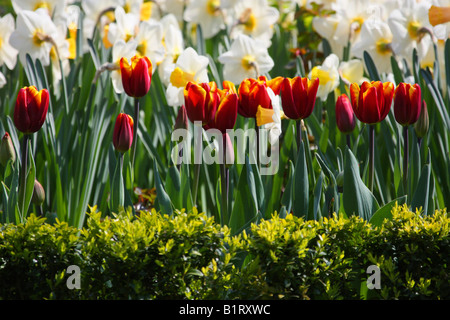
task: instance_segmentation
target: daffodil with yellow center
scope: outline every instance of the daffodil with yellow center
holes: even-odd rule
[[[339,73],[338,69],[339,63],[339,58],[335,54],[331,54],[326,58],[321,66],[316,66],[311,70],[309,78],[311,79],[318,78],[319,80],[319,86],[317,96],[324,100],[328,97],[328,94],[337,88],[339,84]]]
[[[176,67],[172,73],[170,77],[170,83],[175,87],[180,88],[184,88],[188,82],[193,82],[194,80],[194,74],[190,72],[183,71],[180,67]]]

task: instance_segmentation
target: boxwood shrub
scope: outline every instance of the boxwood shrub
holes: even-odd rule
[[[260,221],[241,234],[231,236],[228,228],[217,224],[214,219],[196,211],[176,211],[171,217],[152,210],[133,217],[131,211],[124,210],[105,218],[94,206],[89,213],[85,227],[79,230],[59,221],[51,224],[33,215],[20,225],[8,224],[0,225],[0,299],[267,299],[450,299],[449,268],[450,251],[449,240],[450,220],[445,210],[437,210],[433,216],[422,216],[420,212],[412,212],[405,206],[396,206],[392,212],[392,218],[377,227],[360,218],[336,215],[316,221],[307,221],[290,215],[281,219],[276,213],[269,219]],[[379,288],[369,289],[367,283],[369,265],[379,269]],[[71,266],[77,266],[78,273],[73,273]]]

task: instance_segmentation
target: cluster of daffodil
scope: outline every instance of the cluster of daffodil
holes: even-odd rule
[[[331,100],[336,123],[326,125],[334,126],[347,137],[347,148],[352,149],[350,137],[359,121],[369,127],[367,186],[371,197],[374,187],[376,125],[384,121],[392,110],[396,121],[403,130],[403,138],[394,142],[403,146],[403,189],[412,189],[408,181],[409,127],[414,125],[419,141],[428,130],[428,112],[425,98],[439,99],[435,92],[424,94],[421,79],[409,67],[431,70],[443,97],[448,96],[448,57],[444,56],[450,33],[450,2],[445,0],[402,1],[336,0],[271,1],[267,0],[156,0],[61,1],[11,0],[12,12],[0,18],[0,63],[12,71],[17,66],[17,58],[26,70],[30,62],[39,61],[44,68],[51,68],[54,92],[30,85],[19,90],[14,111],[14,126],[23,134],[19,202],[19,212],[25,217],[31,197],[27,165],[30,155],[29,136],[39,130],[45,121],[51,96],[65,96],[65,87],[60,85],[77,65],[72,61],[100,47],[110,60],[97,66],[93,84],[97,83],[104,72],[108,72],[116,96],[129,96],[134,102],[134,113],[129,115],[122,110],[115,117],[112,141],[118,156],[114,172],[111,176],[110,209],[115,210],[126,203],[123,176],[124,154],[130,150],[131,167],[134,171],[138,132],[146,130],[140,127],[141,101],[148,95],[155,71],[164,90],[163,102],[169,113],[178,115],[173,127],[188,127],[188,121],[201,123],[203,129],[218,129],[223,135],[224,159],[234,152],[226,131],[233,129],[238,119],[253,120],[255,128],[269,129],[271,145],[285,136],[283,121],[296,124],[296,149],[299,159],[308,158],[309,150],[305,153],[303,141],[310,143],[310,135],[302,136],[303,127],[319,101],[326,114],[326,105]],[[296,51],[297,73],[272,74],[276,63],[271,56],[274,35],[281,30],[276,25],[287,25],[288,43],[275,43],[295,50],[299,31],[296,27],[299,11],[314,14],[309,26],[323,39],[323,58],[316,60],[303,57],[300,50]],[[220,169],[222,201],[221,218],[229,222],[232,204],[228,192],[229,168],[224,165]],[[8,134],[4,135],[0,155],[3,165],[15,157]],[[200,169],[198,165],[194,172],[193,204],[197,205],[197,192]],[[300,180],[294,172],[291,182],[282,182],[282,190],[295,189]],[[324,197],[329,208],[338,199],[333,195],[318,196],[315,208]],[[346,180],[359,191],[359,180],[348,174]],[[447,126],[448,108],[438,109]],[[7,79],[0,72],[0,87],[15,79]],[[34,194],[43,188],[36,179]],[[450,201],[441,195],[440,205]],[[312,163],[308,162],[308,171],[313,172]],[[297,214],[294,203],[289,210]],[[206,44],[214,44],[215,48],[205,48]],[[318,157],[326,157],[319,150]],[[362,199],[361,206],[368,206]],[[393,64],[399,71],[394,73]],[[303,194],[310,196],[308,189]],[[296,195],[292,193],[292,204]]]

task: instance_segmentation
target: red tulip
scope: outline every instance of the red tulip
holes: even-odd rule
[[[283,110],[287,117],[294,120],[303,119],[309,117],[313,110],[315,103],[319,83],[319,79],[317,78],[310,80],[307,78],[296,77],[294,78],[285,78],[281,85],[281,99]]]
[[[355,118],[350,100],[347,95],[343,94],[339,96],[336,102],[335,113],[336,111],[336,122],[339,130],[344,133],[348,133],[352,131],[355,127]]]
[[[49,104],[49,94],[47,89],[43,89],[39,91],[33,86],[25,87],[19,90],[14,112],[14,124],[18,130],[26,134],[37,132],[42,126],[46,118]]]
[[[146,57],[141,57],[135,56],[131,58],[131,66],[126,58],[122,58],[120,61],[120,65],[122,80],[123,87],[126,94],[130,96],[135,98],[139,98],[145,96],[148,92],[150,88],[151,83],[152,71],[152,64],[150,60]]]
[[[374,124],[380,122],[385,119],[390,110],[392,102],[394,90],[394,85],[390,82],[383,83],[379,81],[374,81],[370,82],[365,81],[360,87],[355,83],[351,83],[350,90],[352,107],[356,117],[362,122],[369,124]]]
[[[225,81],[223,82],[224,90],[218,90],[219,99],[219,103],[213,119],[208,123],[207,127],[212,128],[219,129],[224,135],[227,129],[232,129],[234,126],[237,118],[238,108],[238,96],[235,87],[231,82]]]
[[[116,150],[122,153],[128,151],[131,147],[133,140],[133,129],[134,123],[132,117],[124,113],[120,113],[117,117],[116,120],[113,135],[113,143]]]
[[[219,96],[217,90],[217,86],[215,82],[204,83],[198,84],[193,82],[189,82],[186,86],[184,90],[185,105],[188,118],[192,123],[197,122],[201,122],[203,126],[208,124],[214,117],[219,101]]]
[[[420,115],[421,109],[421,87],[417,84],[412,85],[408,83],[400,83],[395,90],[394,95],[394,113],[396,121],[403,126],[414,124],[418,119]]]
[[[251,118],[255,118],[259,106],[265,108],[272,109],[271,100],[267,91],[268,86],[264,77],[261,77],[257,79],[249,78],[242,81],[239,87],[238,93],[239,93],[238,113],[244,117]]]

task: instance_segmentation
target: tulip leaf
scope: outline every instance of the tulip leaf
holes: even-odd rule
[[[110,208],[111,212],[118,212],[119,208],[124,206],[124,202],[125,196],[124,192],[123,169],[123,163],[120,158],[116,162],[114,171],[111,182]],[[119,157],[123,157],[122,153]]]
[[[388,220],[392,219],[392,209],[397,205],[402,205],[406,203],[407,197],[405,194],[404,196],[397,198],[386,204],[375,212],[369,221],[371,224],[377,227],[381,227],[385,219],[389,219]]]
[[[429,70],[420,69],[420,73],[424,79],[429,90],[434,100],[438,110],[443,122],[445,125],[447,130],[450,130],[450,117],[447,110],[442,96],[439,90],[434,83],[432,75],[431,75]]]
[[[358,163],[355,157],[349,148],[346,146],[346,156],[344,170],[343,202],[344,208],[347,216],[356,215],[361,217],[366,220],[369,220],[379,207],[378,203],[371,191],[365,186],[360,176]]]
[[[418,209],[422,208],[424,215],[428,214],[429,201],[431,201],[430,196],[430,187],[431,171],[431,167],[429,163],[428,163],[423,167],[420,178],[411,203],[411,209],[414,211]]]
[[[8,188],[3,181],[1,181],[2,187],[1,191],[2,193],[2,198],[1,196],[3,207],[3,212],[0,213],[0,224],[4,224],[9,222],[8,219],[8,195],[9,191]]]
[[[255,197],[255,187],[254,176],[251,165],[250,166],[248,156],[246,156],[246,160],[239,177],[236,193],[235,201],[230,218],[229,225],[232,234],[237,234],[246,228],[249,227],[252,222],[256,222],[258,215],[257,199]]]
[[[160,208],[161,213],[171,215],[173,214],[172,204],[170,198],[166,192],[162,183],[161,180],[156,163],[154,160],[154,167],[155,183],[156,191],[157,195],[156,200],[159,205],[159,210]]]
[[[371,80],[376,81],[380,81],[381,79],[378,72],[375,64],[369,53],[366,51],[364,51],[363,55],[365,64]]]
[[[178,170],[175,166],[169,166],[165,182],[165,187],[166,191],[170,198],[171,199],[172,203],[176,209],[182,209],[182,202],[181,183],[181,179],[180,174]]]
[[[447,39],[445,43],[444,54],[445,59],[444,63],[445,67],[445,71],[447,82],[447,92],[450,92],[450,81],[447,79],[450,79],[450,39]]]
[[[292,207],[293,197],[292,189],[293,181],[294,166],[291,160],[289,160],[289,169],[287,182],[281,199],[281,203],[282,207],[284,207],[287,212],[290,212]]]
[[[308,173],[306,161],[305,150],[303,141],[301,141],[296,163],[294,171],[293,190],[293,212],[295,216],[307,218],[308,214],[309,202],[309,188]]]

